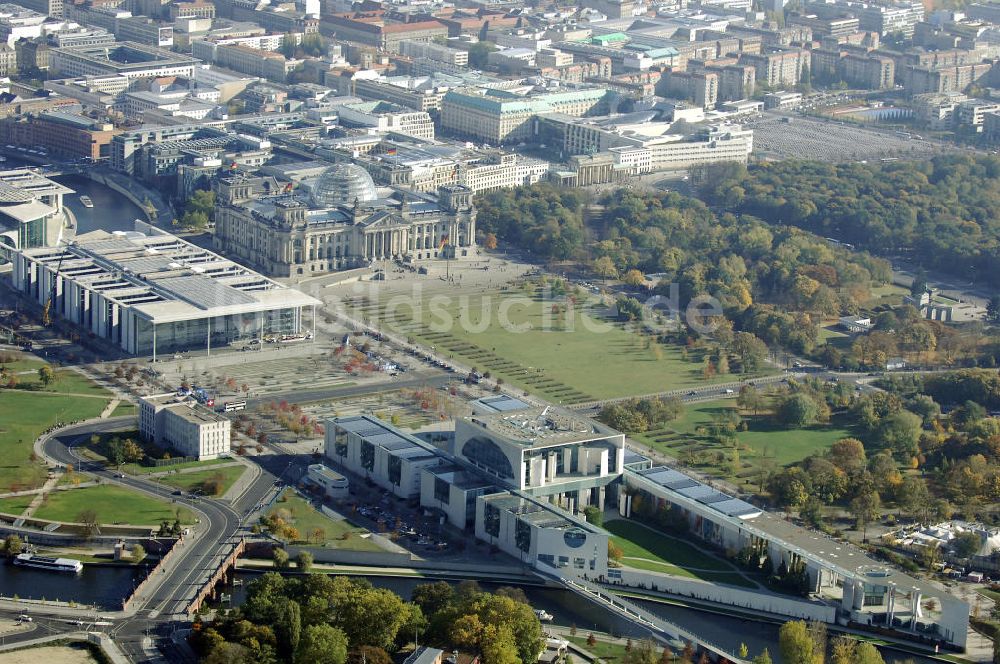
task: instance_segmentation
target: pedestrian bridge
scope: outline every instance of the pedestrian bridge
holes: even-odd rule
[[[564,576],[539,564],[537,570],[544,576],[554,579],[567,589],[649,630],[655,639],[679,652],[689,643],[706,652],[717,661],[731,662],[735,664],[750,664],[736,653],[731,652],[720,645],[695,635],[676,624],[668,621],[644,609],[607,588],[578,577]]]

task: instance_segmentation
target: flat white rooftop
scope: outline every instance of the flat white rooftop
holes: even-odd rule
[[[77,283],[136,313],[140,317],[157,324],[214,317],[320,305],[319,301],[297,290],[285,286],[221,256],[164,232],[153,235],[95,231],[76,236],[72,244],[62,247],[29,249],[21,252],[26,258],[57,272],[63,279]]]

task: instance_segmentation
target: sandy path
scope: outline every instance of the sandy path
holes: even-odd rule
[[[47,646],[0,654],[0,664],[37,664],[41,662],[48,664],[97,664],[95,660],[86,649],[66,646]]]

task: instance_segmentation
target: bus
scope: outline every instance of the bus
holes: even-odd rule
[[[243,400],[234,401],[228,402],[221,407],[221,412],[233,412],[242,411],[246,409],[247,402]]]

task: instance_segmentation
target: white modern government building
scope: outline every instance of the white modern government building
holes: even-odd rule
[[[473,415],[456,420],[454,436],[436,433],[435,445],[369,416],[330,419],[326,424],[325,452],[328,460],[426,509],[435,510],[443,521],[499,548],[526,563],[560,577],[584,577],[591,582],[659,590],[763,613],[885,631],[897,636],[960,649],[966,645],[969,605],[936,586],[875,561],[851,545],[797,526],[750,503],[720,491],[674,468],[652,465],[648,459],[625,448],[624,435],[570,411],[553,406],[541,408],[509,396],[497,395],[472,402]],[[687,536],[729,557],[740,551],[754,551],[761,561],[769,560],[776,571],[784,567],[802,571],[804,595],[798,596],[684,578],[608,563],[608,533],[580,517],[586,506],[617,510],[620,517],[652,522],[651,514],[672,510],[675,522],[686,523]]]
[[[305,311],[314,316],[318,300],[280,284],[216,254],[143,224],[150,234],[95,231],[77,236],[68,246],[21,249],[12,253],[14,288],[43,305],[52,297],[52,312],[133,354],[148,355],[194,348],[207,349],[245,339],[260,338],[268,334],[301,334]]]

